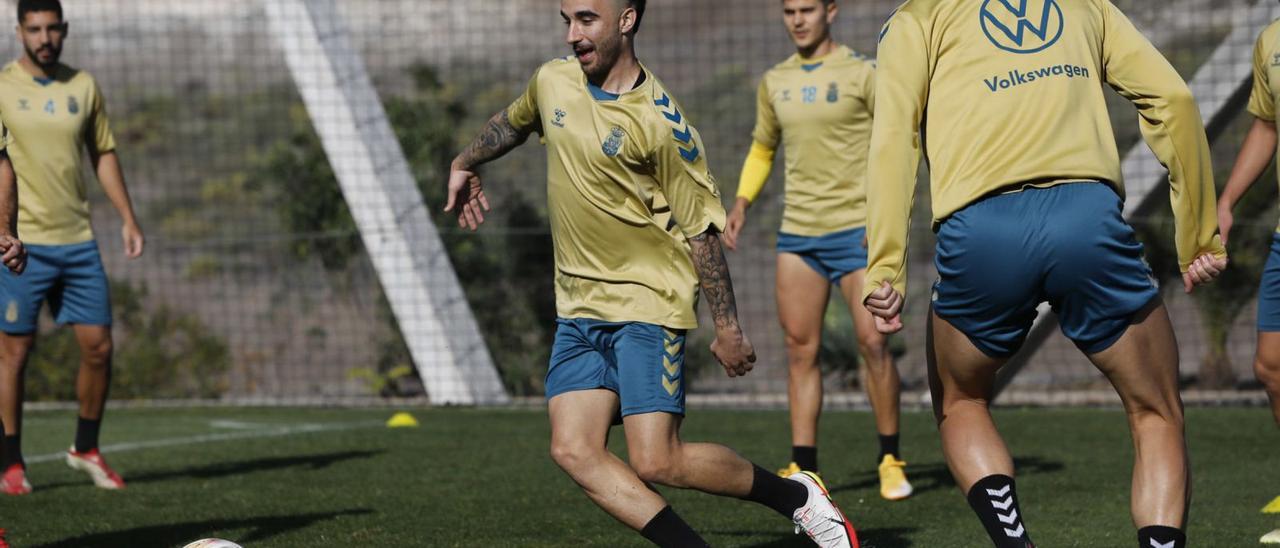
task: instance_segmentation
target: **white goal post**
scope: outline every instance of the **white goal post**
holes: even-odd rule
[[[334,0],[262,0],[274,33],[344,195],[432,404],[501,404],[509,401],[470,307],[362,59],[340,17]]]

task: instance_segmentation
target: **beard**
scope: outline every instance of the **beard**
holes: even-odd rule
[[[598,42],[593,44],[594,59],[588,65],[582,65],[582,69],[590,81],[599,81],[606,77],[615,65],[620,54],[621,46],[621,41],[618,37]]]
[[[31,61],[44,68],[54,67],[58,64],[60,57],[60,49],[50,45],[41,48],[37,50],[25,49],[27,55]],[[42,55],[44,58],[42,61]]]

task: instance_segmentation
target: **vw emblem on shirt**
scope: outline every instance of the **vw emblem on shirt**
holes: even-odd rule
[[[984,0],[980,10],[980,18],[982,30],[993,45],[1002,50],[1020,54],[1029,54],[1042,51],[1054,45],[1062,36],[1065,24],[1063,12],[1057,0]]]
[[[620,127],[614,126],[611,131],[610,136],[606,139],[602,145],[602,150],[604,154],[610,157],[616,156],[622,147],[623,141],[625,134]]]

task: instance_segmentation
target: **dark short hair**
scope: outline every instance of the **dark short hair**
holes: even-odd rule
[[[57,14],[59,20],[63,20],[63,9],[60,0],[19,0],[17,12],[19,25],[23,22],[26,14],[33,12],[38,12],[51,11]]]

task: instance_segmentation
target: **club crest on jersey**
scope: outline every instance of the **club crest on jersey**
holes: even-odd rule
[[[554,111],[555,118],[552,122],[553,125],[557,127],[564,128],[563,120],[567,115],[567,113],[561,109],[557,108]]]
[[[831,82],[828,89],[826,98],[829,103],[834,103],[838,102],[839,98],[839,89],[837,83]]]
[[[72,114],[78,114],[79,110],[78,100],[73,96],[68,96],[68,111]]]
[[[1280,66],[1280,53],[1278,53],[1273,56],[1273,60],[1272,65],[1273,67],[1278,66]]]
[[[1065,24],[1063,12],[1057,0],[984,0],[980,10],[980,19],[982,30],[993,45],[1002,50],[1019,54],[1030,54],[1044,50],[1054,45],[1062,36]]]
[[[22,98],[24,99],[19,99],[19,110],[26,111],[30,111],[30,105],[28,99]]]
[[[609,137],[602,143],[602,150],[606,156],[613,157],[617,155],[622,147],[625,136],[624,132],[621,127],[614,126],[611,131]]]

